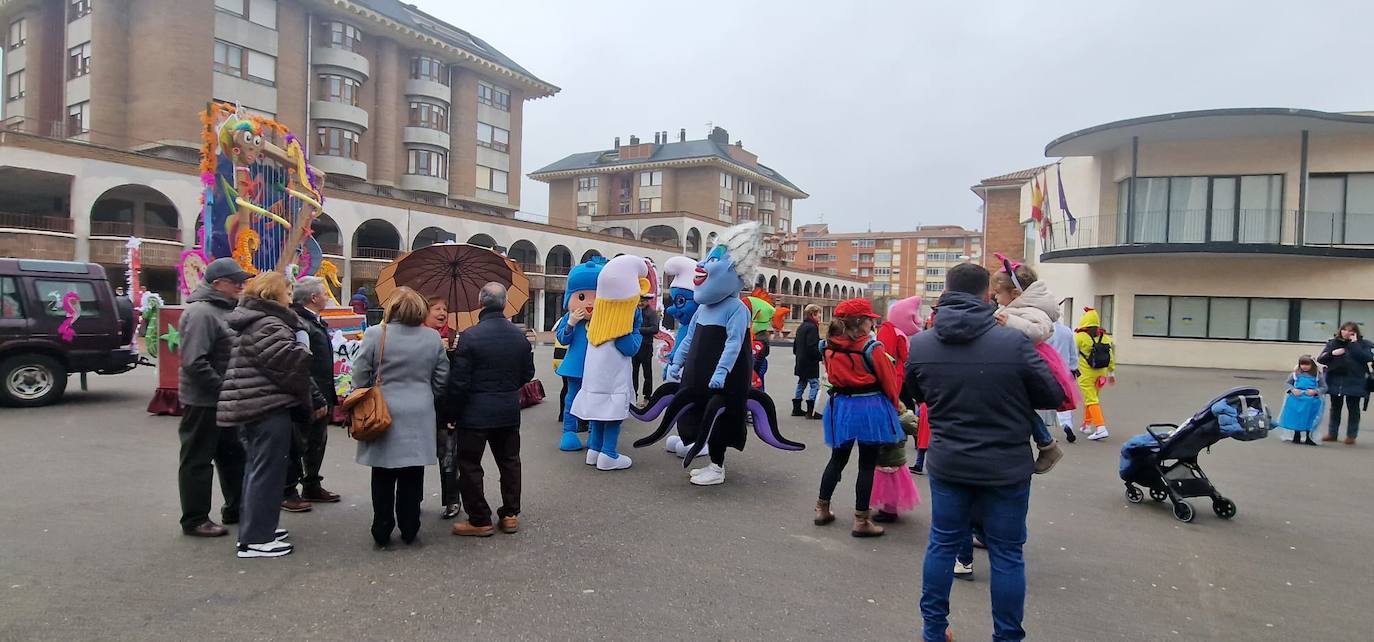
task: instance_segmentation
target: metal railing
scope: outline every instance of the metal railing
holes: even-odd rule
[[[341,244],[333,243],[318,243],[322,253],[328,255],[343,256],[343,247]]]
[[[139,226],[131,222],[113,221],[91,221],[91,235],[99,236],[138,237],[158,240],[181,241],[181,232],[179,228],[156,225],[146,225]]]
[[[1203,209],[1189,210],[1147,210],[1124,214],[1080,217],[1075,233],[1070,233],[1067,223],[1057,217],[1044,244],[1044,252],[1081,249],[1162,245],[1221,244],[1364,248],[1374,248],[1374,213],[1299,211],[1274,208],[1260,208],[1220,211]]]
[[[546,265],[543,270],[544,275],[559,276],[565,276],[569,274],[571,266],[559,265]]]
[[[0,228],[9,228],[69,233],[73,233],[73,221],[70,217],[9,212],[0,212]]]
[[[400,251],[394,248],[355,247],[353,254],[353,258],[366,259],[372,259],[391,260],[396,258]]]

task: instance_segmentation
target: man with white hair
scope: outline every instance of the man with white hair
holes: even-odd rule
[[[325,406],[313,414],[310,420],[296,423],[288,470],[283,509],[299,513],[303,503],[307,511],[313,502],[339,502],[340,496],[323,488],[320,472],[326,447],[328,423],[338,399],[334,383],[334,362],[330,330],[320,315],[330,301],[324,280],[318,277],[306,276],[297,280],[294,287],[292,308],[302,321],[310,352],[309,370],[314,393],[323,398]],[[302,487],[297,493],[297,484]]]

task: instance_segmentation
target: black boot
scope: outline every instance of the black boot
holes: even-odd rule
[[[816,400],[808,400],[806,403],[806,411],[805,415],[807,419],[815,420],[819,420],[822,418],[820,414],[815,412]]]
[[[792,400],[792,409],[791,416],[798,417],[805,416],[806,412],[802,410],[802,399],[798,398]]]

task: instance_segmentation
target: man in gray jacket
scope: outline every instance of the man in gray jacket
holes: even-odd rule
[[[197,537],[217,537],[227,535],[227,530],[210,519],[214,465],[219,467],[220,486],[224,499],[221,515],[225,524],[238,523],[244,467],[244,453],[234,427],[220,428],[216,421],[216,411],[223,379],[235,338],[227,323],[228,314],[234,309],[250,275],[234,260],[226,257],[215,260],[207,267],[203,282],[191,294],[179,322],[181,362],[179,377],[179,399],[184,409],[179,428],[180,450],[178,481],[182,514],[180,521],[184,534]]]

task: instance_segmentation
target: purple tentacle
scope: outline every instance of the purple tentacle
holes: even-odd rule
[[[697,438],[684,457],[683,464],[684,468],[689,468],[693,459],[707,448],[719,418],[725,413],[725,398],[721,395],[714,395],[707,404],[703,417],[703,425]]]
[[[755,395],[753,390],[745,406],[752,415],[755,433],[764,442],[775,448],[787,451],[803,451],[806,445],[789,440],[781,435],[777,428],[776,412],[770,398],[763,395]]]
[[[639,421],[648,422],[655,420],[672,402],[680,385],[675,382],[667,382],[656,389],[644,407],[637,407],[632,404],[630,408],[630,414]]]

